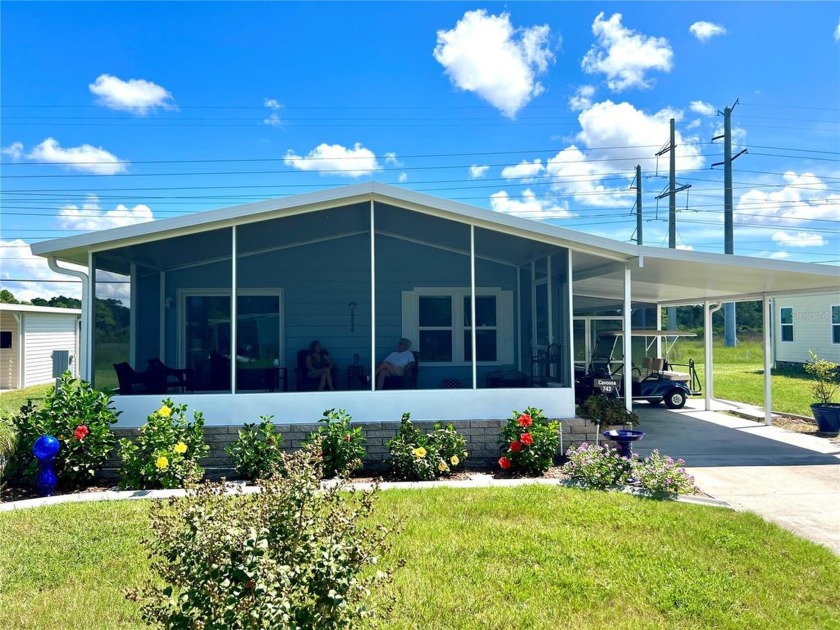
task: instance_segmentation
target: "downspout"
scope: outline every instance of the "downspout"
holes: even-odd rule
[[[764,360],[764,380],[765,424],[772,427],[772,408],[771,371],[771,305],[771,301],[765,292],[762,300],[763,322]]]
[[[55,257],[48,257],[47,261],[51,270],[60,274],[74,276],[80,279],[82,283],[81,318],[82,324],[82,330],[85,338],[81,339],[79,345],[80,346],[78,363],[79,375],[82,380],[90,381],[90,348],[91,341],[89,331],[90,331],[91,307],[87,300],[89,284],[89,275],[81,271],[59,267]],[[88,334],[84,334],[86,330]]]
[[[722,303],[718,303],[712,308],[710,308],[711,301],[704,301],[704,359],[705,365],[704,367],[705,411],[711,411],[711,402],[714,398],[712,395],[712,390],[713,380],[712,376],[713,366],[713,351],[712,342],[713,338],[712,321],[712,314],[722,308]]]
[[[13,316],[16,321],[18,336],[17,343],[18,353],[17,370],[16,387],[21,389],[25,387],[23,379],[24,379],[24,368],[23,363],[25,354],[24,351],[24,332],[23,328],[25,324],[23,314],[21,313],[12,313]]]

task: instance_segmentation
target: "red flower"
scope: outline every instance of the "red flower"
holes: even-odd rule
[[[522,444],[526,446],[530,446],[533,442],[533,438],[531,434],[529,433],[523,433],[520,438]]]
[[[522,443],[518,440],[514,440],[510,445],[510,450],[515,453],[516,453],[520,452],[522,447]]]
[[[532,425],[532,419],[530,415],[526,413],[520,415],[518,420],[518,424],[522,427],[526,428]]]
[[[74,435],[77,440],[81,441],[89,434],[89,430],[87,426],[83,425],[78,425],[74,431]]]
[[[255,585],[255,581],[252,579],[250,579],[245,583],[244,588],[247,590],[253,589]]]
[[[508,458],[503,456],[503,457],[499,458],[498,462],[500,466],[503,470],[508,470],[511,466],[511,462]]]

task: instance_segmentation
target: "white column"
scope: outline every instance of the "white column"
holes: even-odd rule
[[[470,225],[470,265],[471,283],[470,287],[471,295],[471,334],[471,341],[472,355],[471,359],[472,377],[472,388],[477,390],[477,357],[476,334],[476,293],[475,270],[475,242],[474,225]]]
[[[570,341],[569,346],[568,361],[570,380],[570,385],[573,389],[575,382],[574,361],[575,352],[574,339],[574,323],[573,284],[573,258],[571,249],[567,249],[567,304],[566,308],[568,313],[568,332]]]
[[[375,376],[374,369],[376,365],[376,299],[375,252],[375,223],[374,200],[371,196],[370,205],[370,268],[371,290],[371,302],[370,306],[371,312],[371,373],[370,385],[372,391],[375,389]],[[415,340],[418,344],[419,348],[419,340]]]
[[[237,385],[236,380],[237,356],[237,349],[238,345],[237,336],[237,235],[237,228],[234,224],[232,228],[231,260],[232,258],[231,271],[232,275],[231,282],[231,327],[230,331],[231,347],[231,392],[236,392]]]
[[[768,427],[772,425],[771,362],[771,302],[769,298],[765,292],[762,299],[763,320],[764,360],[764,393],[765,423]]]
[[[159,311],[159,347],[158,351],[160,360],[165,362],[165,317],[166,295],[166,272],[159,272],[159,294],[160,298]],[[134,302],[132,302],[132,307],[134,306]],[[134,312],[134,308],[132,308],[132,313]],[[133,326],[131,330],[135,330]]]
[[[712,374],[713,366],[712,325],[712,320],[710,308],[710,303],[708,300],[704,302],[704,385],[704,407],[706,411],[711,411],[712,386],[713,382]]]
[[[631,329],[631,312],[632,296],[631,269],[629,264],[625,264],[624,274],[623,326],[624,334],[623,333],[624,354],[623,387],[626,409],[632,412],[632,361],[631,350],[632,346]]]

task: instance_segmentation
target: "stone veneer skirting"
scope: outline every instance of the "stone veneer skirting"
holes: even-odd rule
[[[466,462],[467,466],[492,464],[500,457],[499,439],[501,426],[506,424],[506,420],[460,420],[451,422],[458,433],[464,436],[469,457]],[[204,426],[205,439],[210,448],[208,456],[200,462],[210,479],[223,476],[234,477],[233,467],[225,449],[236,441],[242,425]],[[376,472],[383,470],[383,463],[388,454],[388,441],[395,436],[400,422],[353,422],[353,426],[360,426],[364,432],[366,455],[363,461],[365,470]],[[563,450],[586,441],[595,442],[595,427],[590,421],[580,418],[561,420]],[[296,451],[307,437],[321,426],[317,423],[279,424],[274,425],[281,434],[284,451]],[[115,478],[120,465],[116,449],[106,463],[101,473],[104,478]],[[139,434],[139,428],[113,428],[116,438],[136,438]],[[417,421],[412,424],[426,432],[432,429],[434,422]]]

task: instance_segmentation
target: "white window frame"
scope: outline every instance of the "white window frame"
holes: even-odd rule
[[[464,355],[465,336],[471,333],[471,327],[464,326],[464,299],[470,296],[470,287],[417,287],[410,291],[403,291],[402,296],[402,325],[403,335],[417,342],[419,348],[419,302],[421,297],[449,297],[452,301],[453,316],[452,337],[452,361],[427,363],[432,366],[453,367],[467,367],[472,365],[472,361],[465,360]],[[477,365],[484,366],[510,365],[514,363],[514,316],[513,291],[502,289],[498,287],[476,288],[476,297],[492,296],[496,298],[497,361],[477,361]]]
[[[829,317],[831,329],[831,340],[833,344],[840,344],[840,341],[835,341],[835,330],[840,328],[840,320],[835,324],[834,317],[834,309],[840,310],[840,305],[831,305],[829,308]]]
[[[794,308],[791,306],[786,307],[780,307],[779,313],[780,339],[781,343],[793,343],[795,338],[794,324],[795,320]],[[783,311],[788,310],[790,311],[790,322],[788,323],[783,322]],[[784,339],[784,331],[785,327],[790,327],[791,335],[791,339],[787,340]]]

